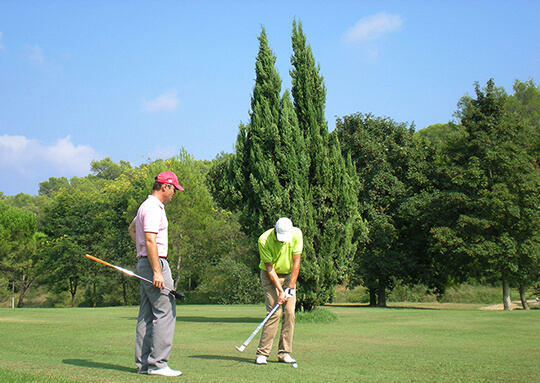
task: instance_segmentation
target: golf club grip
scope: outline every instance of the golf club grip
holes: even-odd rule
[[[182,302],[184,302],[185,298],[185,295],[183,293],[172,290],[170,290],[170,294],[171,294],[178,300]]]
[[[85,256],[90,259],[99,263],[101,263],[105,265],[110,267],[115,268],[114,265],[111,264],[107,262],[95,257],[88,254],[85,255]]]

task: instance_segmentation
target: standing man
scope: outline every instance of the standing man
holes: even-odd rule
[[[129,228],[129,234],[136,245],[138,262],[136,267],[138,274],[152,280],[153,284],[140,281],[140,308],[137,322],[135,346],[135,362],[139,373],[143,374],[169,376],[179,376],[183,372],[170,369],[167,364],[171,351],[176,321],[176,304],[174,298],[164,288],[173,289],[173,279],[167,258],[168,242],[168,222],[165,211],[165,204],[171,201],[177,190],[185,190],[179,185],[177,176],[173,172],[167,171],[161,173],[156,177],[152,194],[141,204],[135,217]]]
[[[266,309],[268,313],[277,303],[282,306],[270,318],[263,327],[255,363],[261,365],[267,364],[267,359],[270,354],[274,339],[278,328],[280,317],[283,310],[283,318],[278,351],[278,361],[286,363],[296,363],[295,359],[291,357],[294,328],[295,323],[296,283],[300,268],[301,254],[303,250],[303,236],[301,230],[295,227],[290,219],[284,217],[277,220],[275,227],[266,231],[259,237],[258,244],[260,256],[260,270],[261,281],[265,297]]]

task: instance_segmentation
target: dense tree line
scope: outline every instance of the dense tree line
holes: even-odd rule
[[[50,305],[63,304],[56,295],[61,296],[61,292],[69,292],[71,305],[100,306],[138,303],[138,282],[86,259],[83,254],[89,253],[119,266],[133,269],[135,262],[135,249],[126,231],[139,205],[151,192],[154,176],[166,169],[174,171],[179,177],[186,192],[178,194],[168,206],[171,267],[175,270],[175,281],[179,290],[204,293],[211,302],[230,302],[234,299],[243,303],[257,302],[261,297],[256,277],[251,271],[249,265],[253,258],[247,237],[241,233],[235,218],[231,213],[215,208],[205,183],[208,163],[193,160],[187,153],[183,152],[177,156],[166,160],[158,160],[133,168],[125,162],[116,164],[108,158],[92,163],[93,174],[87,177],[68,180],[51,178],[40,185],[40,194],[32,198],[20,195],[3,198],[0,204],[0,216],[3,238],[0,256],[2,271],[0,285],[5,299],[9,290],[17,294],[18,306],[22,306],[25,292],[31,285],[36,283],[52,295]],[[218,289],[214,288],[218,279],[230,278],[230,274],[221,268],[223,261],[227,263],[241,283]],[[240,289],[244,294],[238,298]]]
[[[326,92],[324,81],[300,23],[293,21],[291,66],[292,90],[281,90],[281,80],[263,27],[260,35],[249,121],[240,125],[234,153],[222,153],[212,162],[194,160],[185,150],[173,158],[152,161],[134,168],[124,160],[117,164],[108,158],[92,163],[92,174],[79,178],[52,178],[41,183],[37,197],[23,194],[9,197],[0,194],[0,301],[5,302],[15,293],[20,308],[30,288],[49,296],[48,305],[62,305],[66,293],[70,304],[93,306],[138,304],[138,282],[85,259],[85,252],[130,269],[135,265],[135,250],[126,231],[140,204],[150,192],[155,175],[164,170],[174,170],[186,192],[179,193],[168,206],[171,266],[178,290],[188,292],[191,302],[240,303],[254,303],[262,300],[258,279],[257,237],[281,216],[289,216],[304,233],[304,251],[298,291],[299,307],[308,310],[332,300],[336,284],[362,285],[370,291],[370,305],[386,306],[386,296],[397,285],[424,285],[435,294],[441,294],[449,286],[463,282],[500,283],[506,308],[510,309],[508,288],[518,288],[526,308],[525,290],[538,283],[540,248],[540,175],[538,165],[540,149],[540,89],[532,80],[515,82],[513,96],[490,80],[484,88],[476,84],[474,97],[466,95],[459,102],[454,121],[435,125],[416,132],[413,126],[369,114],[356,113],[337,119],[335,129],[330,133],[324,115]]]

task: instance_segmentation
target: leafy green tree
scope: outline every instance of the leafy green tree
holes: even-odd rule
[[[29,211],[37,215],[42,211],[45,206],[49,203],[50,199],[49,197],[42,195],[37,195],[33,196],[28,194],[23,193],[19,193],[13,196],[5,196],[1,201],[10,206],[16,207],[24,210]]]
[[[505,109],[507,112],[514,113],[519,117],[524,127],[525,133],[532,144],[529,149],[530,154],[535,158],[536,166],[540,166],[540,87],[534,83],[533,79],[523,82],[516,79],[513,86],[514,94],[508,97]]]
[[[11,282],[15,290],[19,292],[17,307],[23,307],[24,298],[25,294],[31,285],[35,282],[39,275],[39,259],[36,252],[38,236],[36,232],[37,222],[35,214],[18,208],[12,207],[0,202],[0,270],[2,270],[2,277]]]
[[[44,278],[44,282],[50,286],[53,292],[59,293],[67,290],[71,296],[71,306],[74,307],[76,302],[76,296],[80,281],[84,279],[93,265],[86,263],[83,254],[88,253],[77,240],[77,236],[63,235],[59,237],[47,240],[39,253],[44,260],[44,267],[46,271]]]
[[[539,173],[528,150],[530,143],[521,124],[514,113],[506,112],[507,96],[490,80],[483,91],[476,83],[476,99],[464,98],[460,103],[461,122],[467,133],[467,137],[449,149],[447,154],[448,165],[444,170],[448,180],[443,198],[453,203],[452,215],[447,224],[432,228],[433,249],[440,253],[462,260],[461,268],[468,268],[482,275],[497,275],[502,284],[504,306],[508,311],[512,308],[509,296],[510,284],[531,283],[531,271],[537,267],[540,250],[540,218],[538,207],[540,202]]]
[[[368,288],[370,295],[370,305],[386,306],[386,295],[399,280],[406,280],[416,282],[424,277],[417,267],[419,263],[412,225],[403,216],[402,209],[416,193],[429,186],[427,155],[421,145],[414,137],[414,127],[407,127],[405,123],[399,124],[388,118],[376,118],[371,115],[356,114],[338,119],[335,130],[341,143],[342,152],[351,156],[357,170],[359,210],[368,224],[369,237],[367,243],[357,249],[354,266],[353,285],[360,284]]]
[[[45,258],[46,266],[50,269],[49,282],[54,286],[61,286],[65,290],[67,286],[72,296],[72,304],[75,305],[75,297],[80,280],[89,276],[95,265],[90,265],[84,256],[85,253],[96,254],[102,240],[105,226],[105,220],[102,214],[104,208],[102,200],[98,193],[87,193],[71,187],[59,190],[53,197],[53,203],[45,209],[39,218],[42,231],[47,235],[48,239],[41,252]]]
[[[242,200],[240,192],[235,182],[233,167],[236,163],[236,154],[222,152],[214,159],[206,175],[206,185],[215,203],[227,211],[236,211],[240,205]],[[245,129],[244,125],[240,125],[239,131]],[[243,137],[239,135],[239,139]],[[242,173],[238,172],[239,176]]]
[[[39,185],[39,194],[42,195],[48,196],[50,197],[53,193],[58,191],[62,188],[69,187],[70,185],[68,179],[65,177],[56,178],[54,177],[50,177],[49,180],[41,182]]]
[[[94,173],[96,177],[105,179],[110,180],[114,180],[121,176],[132,168],[129,162],[122,161],[118,164],[112,161],[109,156],[99,161],[91,161],[91,169],[92,173]]]
[[[437,124],[431,125],[427,127],[416,132],[415,135],[422,139],[434,149],[438,149],[446,147],[450,143],[458,139],[465,134],[464,130],[462,126],[453,122],[449,122],[445,124]]]
[[[208,295],[210,302],[220,304],[249,304],[258,303],[264,300],[260,286],[259,280],[249,267],[243,263],[230,259],[226,259],[221,262],[205,270],[201,283],[196,291],[198,291]]]
[[[168,169],[176,173],[185,191],[176,193],[176,195],[166,208],[169,225],[169,259],[175,280],[176,288],[182,291],[195,291],[201,282],[206,270],[216,266],[228,258],[239,262],[249,264],[248,260],[253,253],[249,251],[250,247],[248,240],[241,232],[235,218],[229,213],[214,209],[213,202],[206,186],[206,177],[209,167],[208,163],[195,160],[183,149],[177,156],[164,160],[155,160],[126,173],[109,186],[110,190],[119,189],[113,192],[124,207],[118,209],[119,214],[125,208],[122,220],[126,223],[119,223],[118,227],[128,225],[136,214],[138,208],[151,192],[151,187],[157,174]],[[134,245],[130,244],[126,257],[118,260],[126,265],[134,264],[135,260]],[[118,238],[123,234],[127,239],[127,226],[124,227],[113,238]]]

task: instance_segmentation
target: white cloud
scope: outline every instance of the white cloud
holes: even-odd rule
[[[141,111],[145,113],[166,112],[171,112],[175,110],[179,106],[180,102],[178,98],[176,89],[169,92],[163,94],[152,100],[148,101],[142,100],[142,106]]]
[[[46,169],[52,173],[59,173],[69,178],[73,176],[85,176],[89,174],[91,161],[97,159],[98,154],[92,147],[83,145],[74,145],[70,136],[58,140],[52,144],[48,145],[43,145],[36,140],[27,138],[23,136],[12,136],[5,134],[0,137],[0,169],[20,173],[32,173],[35,168]]]
[[[354,43],[358,42],[362,43],[375,41],[383,38],[390,33],[398,31],[401,29],[403,22],[402,16],[398,14],[379,13],[379,14],[368,16],[361,19],[352,27],[348,29],[344,36],[344,41],[348,43]]]
[[[46,147],[44,151],[44,157],[53,166],[66,172],[78,175],[88,175],[90,168],[90,164],[92,160],[96,159],[96,153],[93,147],[81,145],[75,146],[71,141],[70,135],[65,138],[60,139],[51,146]]]
[[[42,49],[37,45],[29,45],[25,46],[26,56],[32,61],[36,63],[43,63],[44,61],[44,55]]]

